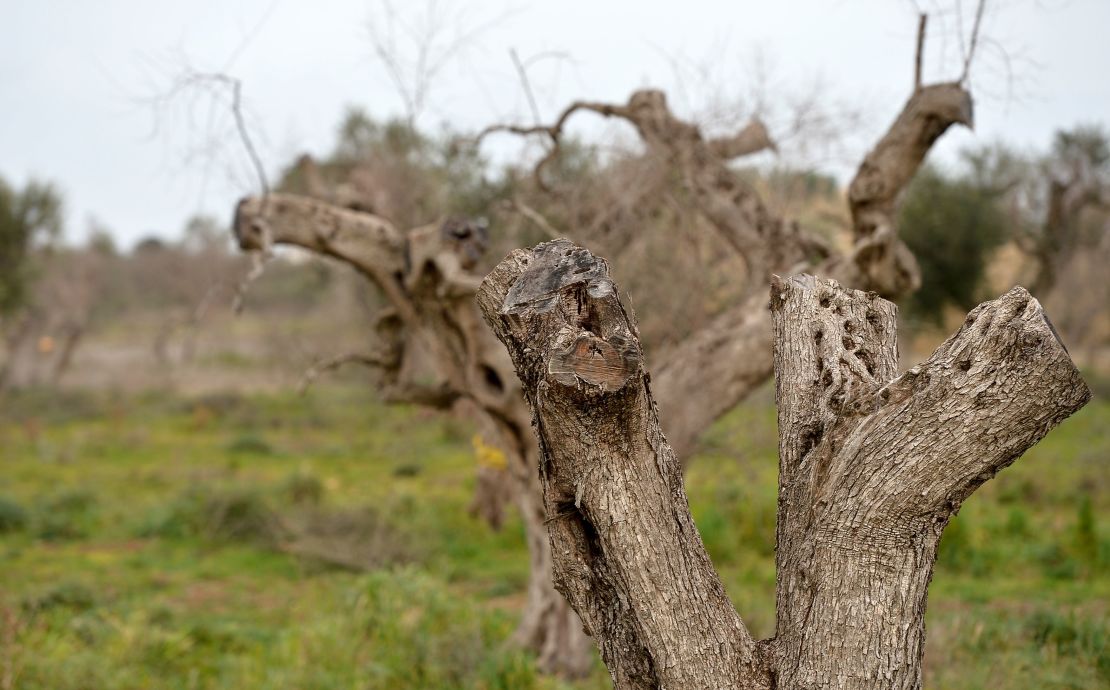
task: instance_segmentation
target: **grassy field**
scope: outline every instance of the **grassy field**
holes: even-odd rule
[[[221,395],[185,401],[156,395],[133,397],[23,395],[0,402],[0,690],[152,688],[605,688],[610,684],[599,662],[592,678],[571,687],[536,674],[531,658],[505,646],[522,599],[527,563],[520,526],[512,521],[498,534],[466,515],[475,463],[468,427],[447,417],[378,404],[363,388],[316,388],[307,397]],[[1110,521],[1107,517],[1110,404],[1095,401],[973,497],[946,533],[929,603],[926,685],[933,688],[1102,688],[1110,685]],[[774,632],[775,412],[765,391],[713,428],[687,479],[693,513],[731,597],[757,637]]]

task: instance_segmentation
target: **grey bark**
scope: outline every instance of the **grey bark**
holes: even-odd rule
[[[488,441],[504,449],[513,497],[524,523],[531,564],[526,604],[515,639],[536,653],[541,670],[575,678],[587,672],[592,662],[591,650],[572,609],[552,585],[549,546],[545,532],[536,473],[537,451],[528,429],[530,418],[508,356],[481,321],[473,296],[480,280],[470,271],[484,240],[451,219],[403,232],[383,218],[295,195],[272,194],[267,197],[243,199],[237,208],[234,230],[242,250],[260,250],[272,243],[298,246],[334,258],[355,268],[377,286],[390,304],[377,322],[377,350],[358,356],[359,361],[375,365],[385,400],[417,404],[445,411],[463,403],[476,415],[479,425],[496,436]],[[481,500],[497,500],[499,495],[483,495]]]
[[[580,614],[619,688],[722,688],[751,686],[740,680],[760,676],[757,647],[728,599],[694,526],[682,487],[682,467],[661,433],[634,321],[619,301],[605,262],[564,240],[543,244],[531,252],[516,250],[486,278],[478,299],[490,325],[509,349],[534,413],[533,420],[541,451],[540,475],[552,549],[556,585]]]
[[[896,219],[901,197],[932,145],[952,124],[972,125],[972,96],[960,84],[948,83],[916,88],[893,123],[865,157],[849,187],[849,204],[852,217],[852,248],[845,254],[836,254],[826,243],[792,224],[774,217],[755,193],[729,170],[722,159],[701,158],[701,172],[695,176],[701,205],[719,231],[739,238],[739,228],[756,228],[754,244],[771,243],[775,251],[752,251],[753,287],[747,299],[732,306],[701,331],[662,354],[655,384],[670,440],[681,454],[690,454],[703,430],[765,381],[773,371],[770,316],[763,290],[774,272],[790,273],[807,270],[839,280],[845,285],[893,298],[915,291],[920,283],[920,273],[913,255],[898,238]]]
[[[939,347],[927,361],[896,377],[895,311],[891,304],[872,295],[843,289],[837,283],[804,276],[772,285],[780,432],[780,497],[778,519],[776,668],[781,688],[920,688],[927,589],[942,530],[967,497],[1089,400],[1090,393],[1037,301],[1020,287],[971,311],[962,328]]]
[[[881,298],[807,275],[773,282],[771,296],[780,433],[780,480],[776,567],[778,620],[775,639],[755,643],[726,597],[689,515],[679,462],[662,433],[633,317],[622,303],[604,261],[563,239],[511,254],[486,279],[477,295],[483,314],[512,357],[530,407],[541,454],[540,471],[557,587],[568,597],[596,641],[617,688],[920,688],[927,589],[942,529],[967,496],[1088,401],[1090,394],[1039,305],[1022,287],[972,310],[963,326],[925,362],[896,377],[895,307]]]

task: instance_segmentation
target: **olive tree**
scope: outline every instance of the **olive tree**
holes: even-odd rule
[[[1089,400],[1090,393],[1036,299],[1020,287],[971,311],[963,325],[924,362],[897,374],[896,306],[878,296],[805,274],[771,281],[770,300],[779,427],[779,498],[777,516],[777,624],[774,638],[755,641],[725,593],[690,515],[679,458],[668,442],[632,312],[609,275],[608,263],[565,239],[513,252],[484,281],[477,295],[485,318],[509,351],[528,401],[540,452],[539,470],[556,587],[570,602],[599,648],[617,690],[664,688],[920,688],[926,600],[942,530],[969,495]]]

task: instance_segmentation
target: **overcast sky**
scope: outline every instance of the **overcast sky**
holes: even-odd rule
[[[193,91],[157,108],[152,99],[167,92],[183,69],[223,71],[242,80],[248,121],[270,175],[300,151],[326,153],[345,107],[356,104],[378,118],[404,114],[403,99],[375,53],[368,24],[374,16],[380,37],[390,36],[382,3],[365,0],[194,0],[170,3],[147,0],[17,0],[4,9],[0,35],[0,175],[19,185],[32,176],[56,181],[66,193],[69,239],[83,241],[92,216],[111,228],[125,247],[146,234],[176,236],[189,216],[204,211],[228,219],[235,199],[256,189],[224,109],[209,110],[209,102]],[[677,112],[701,115],[713,100],[742,104],[723,114],[738,123],[760,104],[751,94],[762,94],[774,127],[785,127],[786,106],[819,87],[824,110],[860,114],[835,152],[810,151],[811,160],[844,177],[872,138],[896,115],[911,85],[916,9],[911,0],[684,0],[675,3],[638,0],[438,1],[433,16],[440,47],[458,45],[432,83],[418,124],[475,130],[494,121],[533,119],[509,54],[514,49],[525,63],[543,118],[550,119],[573,98],[624,101],[632,90],[649,85],[667,89]],[[971,83],[976,97],[976,131],[946,135],[936,155],[951,162],[961,146],[1002,138],[1027,148],[1045,147],[1055,128],[1083,122],[1110,122],[1110,0],[994,0],[986,17]],[[954,79],[960,72],[959,22],[949,13],[931,20],[925,80]],[[427,27],[425,0],[395,0],[398,19],[410,27]],[[396,53],[403,62],[417,53],[395,23]],[[582,116],[581,131],[593,137],[621,136]],[[493,156],[515,156],[511,143],[500,139],[489,146]],[[969,31],[974,0],[964,0],[963,36]],[[946,0],[917,0],[924,9],[957,4]]]

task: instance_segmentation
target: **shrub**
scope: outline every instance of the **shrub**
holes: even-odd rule
[[[412,541],[371,508],[353,510],[333,511],[312,511],[289,521],[289,537],[282,550],[310,561],[354,571],[370,571],[389,565],[412,561],[415,557]]]
[[[980,301],[988,260],[992,251],[1007,239],[1007,221],[997,206],[996,195],[970,180],[948,177],[932,165],[924,165],[907,190],[905,201],[899,213],[899,234],[917,258],[924,281],[920,289],[908,299],[909,311],[940,325],[946,305],[966,310]]]
[[[95,526],[97,515],[97,500],[93,494],[83,489],[70,489],[58,493],[44,501],[37,511],[36,532],[38,537],[49,541],[60,540],[80,539],[87,537]]]
[[[96,599],[92,590],[87,586],[78,582],[66,581],[53,586],[36,595],[29,596],[23,600],[23,609],[32,613],[40,613],[58,608],[65,608],[77,611],[84,611],[92,608],[96,604]]]
[[[271,445],[261,437],[255,434],[246,433],[238,436],[231,441],[227,446],[227,451],[231,453],[240,454],[267,455],[272,455],[274,451]]]
[[[324,497],[325,489],[323,482],[313,473],[302,468],[288,476],[281,487],[281,494],[294,505],[308,505],[315,506],[320,504]]]
[[[18,531],[24,529],[28,523],[28,515],[26,510],[18,503],[14,500],[4,496],[0,496],[0,534]]]
[[[280,519],[259,493],[239,488],[215,490],[194,486],[181,495],[165,509],[159,511],[140,529],[139,536],[170,538],[198,537],[211,540],[253,543],[264,546],[272,546],[282,539],[284,532]]]

